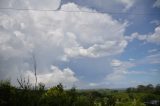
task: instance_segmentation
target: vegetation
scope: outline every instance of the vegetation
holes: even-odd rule
[[[107,89],[91,90],[76,90],[74,87],[68,90],[64,90],[63,86],[62,84],[58,84],[58,85],[46,90],[44,84],[41,83],[34,87],[29,84],[30,83],[25,81],[25,82],[21,79],[22,80],[17,80],[19,81],[20,87],[13,87],[9,81],[1,81],[0,84],[0,106],[160,106],[159,102],[160,98],[160,84],[154,87],[154,86],[150,84],[146,86],[142,85],[137,86],[137,88],[129,88],[125,90],[111,90]]]

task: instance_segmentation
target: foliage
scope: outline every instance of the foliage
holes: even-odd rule
[[[11,85],[10,81],[6,80],[8,81],[0,81],[0,106],[145,106],[146,103],[150,103],[150,101],[155,100],[157,101],[157,104],[151,106],[159,106],[160,94],[160,85],[154,86],[150,84],[145,86],[144,85],[140,85],[135,88],[129,88],[125,90],[113,90],[109,89],[91,90],[78,90],[74,87],[68,90],[64,89],[62,84],[59,84],[47,90],[45,90],[45,86],[43,83],[39,83],[38,86],[34,87],[30,85],[30,83],[22,83],[25,81],[23,80],[19,80],[20,84],[21,83],[20,87],[15,87]],[[21,84],[22,85],[24,86],[22,88]],[[27,88],[26,85],[26,84],[27,84]]]

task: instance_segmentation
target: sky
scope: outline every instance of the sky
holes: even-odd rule
[[[118,88],[135,87],[141,84],[146,85],[151,83],[151,84],[155,85],[160,83],[160,0],[61,0],[0,0],[0,80],[4,80],[6,79],[10,80],[13,84],[18,86],[17,79],[23,76],[23,78],[29,78],[31,83],[35,83],[33,60],[33,56],[34,54],[37,66],[37,74],[38,82],[42,82],[48,87],[52,87],[59,83],[61,83],[67,88],[74,86],[80,89],[103,88]]]

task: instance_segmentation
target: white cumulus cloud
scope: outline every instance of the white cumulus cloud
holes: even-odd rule
[[[22,71],[27,69],[31,70],[31,64],[29,61],[31,53],[35,54],[38,63],[39,74],[43,73],[47,69],[54,63],[62,62],[60,60],[67,60],[75,58],[81,58],[85,57],[96,58],[107,56],[116,55],[122,53],[127,45],[127,41],[124,36],[124,33],[127,26],[127,22],[121,21],[114,19],[109,14],[95,13],[78,12],[50,11],[19,11],[10,10],[6,11],[1,11],[0,14],[0,58],[0,63],[2,63],[3,67],[0,67],[1,75],[1,79],[5,79],[5,76],[10,77],[14,77],[16,71],[19,64],[23,64],[24,62],[29,64],[27,68],[21,68]],[[61,9],[68,11],[70,10],[75,11],[87,11],[91,12],[96,10],[83,7],[80,8],[79,6],[73,3],[67,3],[69,4],[62,5]],[[34,7],[34,3],[30,3],[33,1],[23,2],[21,1],[25,8],[30,8]],[[16,6],[15,0],[9,4]],[[56,77],[51,74],[47,74],[43,76],[51,75],[54,77]],[[37,3],[37,9],[39,5],[43,5]],[[4,67],[4,63],[6,67]]]
[[[42,74],[38,74],[37,76],[38,82],[39,84],[40,82],[46,84],[46,86],[53,86],[58,84],[59,83],[63,83],[61,84],[68,86],[66,87],[71,87],[75,84],[74,83],[78,81],[78,80],[75,75],[75,74],[71,69],[67,68],[65,68],[62,70],[57,67],[52,65],[51,67],[51,71],[47,73]],[[24,74],[24,76],[28,78],[28,76],[32,84],[36,83],[35,82],[35,77],[33,71],[26,71]]]
[[[150,42],[160,44],[160,26],[159,26],[155,28],[155,32],[153,34],[149,35],[148,36],[147,41]]]
[[[137,39],[143,41],[150,42],[151,43],[160,44],[160,26],[157,26],[154,31],[153,33],[144,35],[140,35],[140,34],[136,32],[134,33],[130,36],[125,36],[126,40],[131,41],[135,39]]]
[[[17,56],[24,55],[26,52],[37,51],[35,50],[44,52],[43,54],[52,52],[52,55],[56,55],[57,57],[64,56],[67,58],[80,56],[93,57],[97,57],[109,55],[114,55],[123,52],[123,51],[127,44],[127,41],[125,40],[123,35],[126,27],[126,22],[123,23],[113,19],[110,15],[106,14],[97,13],[93,14],[83,13],[79,13],[51,12],[43,12],[24,11],[18,13],[20,14],[10,13],[8,14],[2,13],[0,25],[1,26],[0,33],[1,33],[0,40],[1,45],[0,50],[2,54],[4,52],[3,56],[5,56],[6,52],[12,52],[13,54],[17,54]],[[62,7],[63,10],[80,10],[78,11],[84,10],[93,11],[86,8],[79,9],[76,4],[71,3],[63,6]],[[7,56],[12,56],[11,54]]]

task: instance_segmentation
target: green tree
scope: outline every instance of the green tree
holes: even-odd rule
[[[78,97],[76,90],[75,86],[74,88],[73,86],[68,92],[67,90],[67,95],[68,101],[67,99],[69,106],[75,106],[75,102],[77,101],[77,95]]]
[[[7,106],[11,105],[14,106],[15,104],[15,100],[16,102],[14,95],[15,97],[16,91],[15,87],[11,86],[11,84],[9,80],[4,80],[6,81],[1,80],[3,81],[0,81],[0,106]]]
[[[40,101],[41,106],[67,106],[67,97],[66,92],[64,92],[62,84],[59,84],[55,87],[50,88],[45,94],[44,93]]]

